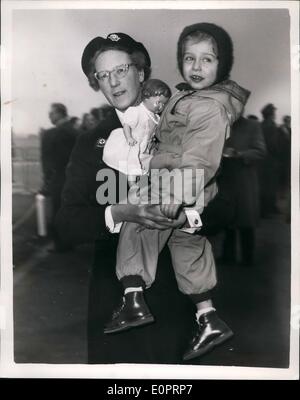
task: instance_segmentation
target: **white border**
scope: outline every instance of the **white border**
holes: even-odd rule
[[[1,330],[0,365],[0,377],[47,378],[122,378],[148,379],[152,378],[167,379],[223,379],[290,380],[299,379],[299,325],[300,303],[300,273],[299,269],[300,251],[298,242],[300,235],[299,190],[299,128],[300,124],[299,103],[299,3],[295,1],[140,1],[32,1],[22,0],[16,1],[2,0],[1,8],[2,14],[1,35],[2,33],[1,70],[2,100],[1,107],[1,186],[1,261],[0,326]],[[11,174],[11,136],[3,132],[10,132],[11,106],[9,102],[11,90],[10,83],[10,59],[12,16],[12,11],[18,9],[50,9],[131,9],[242,9],[289,9],[291,20],[291,75],[292,115],[292,180],[293,184],[292,193],[292,265],[291,288],[291,334],[290,369],[267,368],[207,366],[161,365],[146,365],[125,364],[117,365],[27,364],[15,364],[13,360],[13,314],[12,291],[13,285],[12,262],[12,233],[11,218],[12,212],[11,195],[12,191]]]

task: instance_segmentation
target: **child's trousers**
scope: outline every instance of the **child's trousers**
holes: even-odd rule
[[[170,229],[162,231],[145,229],[139,232],[135,232],[140,225],[132,223],[123,223],[120,234],[117,255],[116,273],[119,280],[126,276],[133,275],[138,275],[142,277],[145,283],[147,288],[151,286],[155,279],[158,259],[158,256],[167,242],[169,247],[172,259],[172,262],[179,290],[185,294],[200,294],[212,289],[216,284],[216,270],[211,245],[206,238],[196,234],[192,235],[178,230],[174,230]]]

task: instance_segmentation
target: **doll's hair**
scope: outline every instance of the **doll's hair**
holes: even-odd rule
[[[158,79],[149,79],[143,84],[142,91],[142,99],[144,99],[156,96],[160,96],[162,95],[166,97],[166,98],[170,98],[172,94],[171,90],[168,85],[164,82]]]
[[[119,47],[115,45],[110,48],[113,50],[118,50],[122,51],[126,53],[130,56],[132,62],[136,67],[138,71],[144,71],[144,79],[146,80],[150,77],[151,73],[151,68],[149,65],[145,55],[142,51],[136,50],[130,52],[122,47],[118,48]],[[96,91],[100,91],[99,83],[93,74],[96,72],[95,67],[95,62],[99,55],[110,49],[108,46],[103,49],[96,52],[92,58],[89,63],[89,69],[88,78],[90,86]]]

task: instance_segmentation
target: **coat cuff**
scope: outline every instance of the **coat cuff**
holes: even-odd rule
[[[195,209],[184,209],[188,222],[190,227],[186,228],[181,228],[180,230],[184,232],[192,234],[199,230],[202,226],[202,223],[200,215]]]
[[[106,226],[110,233],[119,233],[122,226],[122,222],[115,224],[115,223],[112,216],[111,207],[113,206],[107,206],[105,210],[105,222]]]

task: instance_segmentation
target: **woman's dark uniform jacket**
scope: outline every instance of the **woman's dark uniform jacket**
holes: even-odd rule
[[[147,326],[130,330],[119,334],[107,335],[103,334],[103,325],[110,317],[122,294],[120,285],[115,274],[115,258],[118,235],[109,233],[106,228],[104,215],[106,206],[99,205],[96,200],[96,191],[100,184],[96,179],[97,172],[102,168],[108,168],[102,160],[103,144],[112,130],[121,126],[120,122],[115,114],[109,121],[105,121],[98,129],[81,135],[78,139],[72,153],[66,173],[66,181],[62,197],[62,206],[56,218],[56,225],[65,244],[77,244],[95,242],[93,266],[91,271],[90,280],[88,314],[88,363],[142,362],[147,363],[178,363],[182,361],[182,355],[190,338],[191,326],[194,322],[194,309],[189,299],[179,292],[172,268],[167,248],[160,257],[156,282],[152,287],[146,291],[146,298],[150,308],[155,317],[155,323]]]

